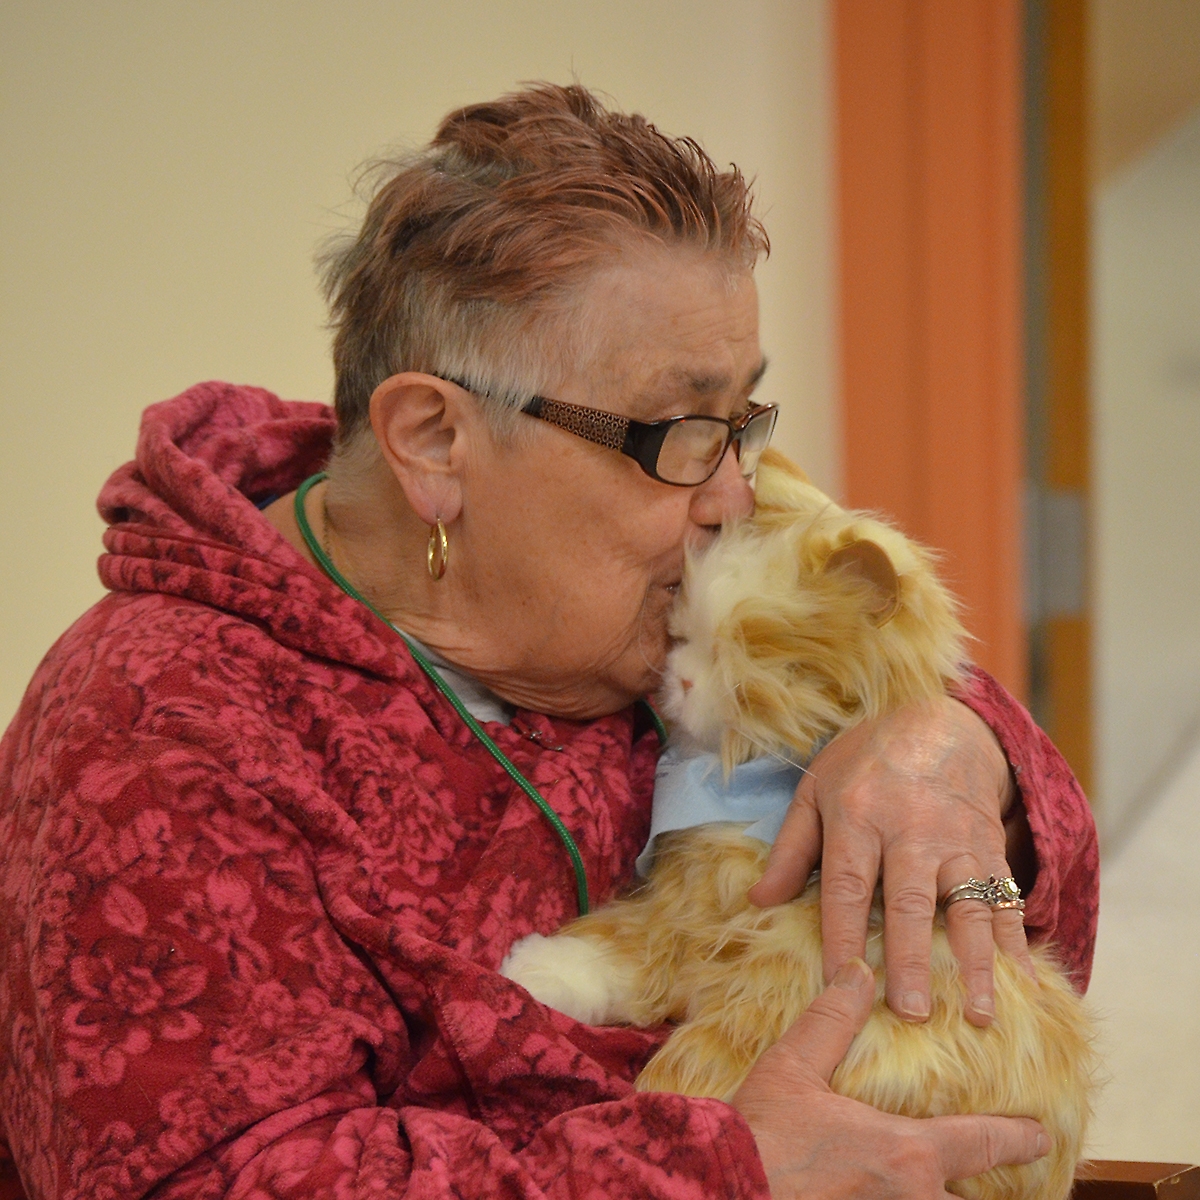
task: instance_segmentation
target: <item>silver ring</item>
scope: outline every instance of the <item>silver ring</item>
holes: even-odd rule
[[[950,889],[941,900],[942,908],[948,908],[951,904],[964,900],[978,900],[984,902],[993,910],[1012,910],[1023,911],[1026,903],[1021,897],[1020,889],[1013,876],[999,878],[993,875],[984,881],[972,877],[965,882]]]
[[[967,900],[976,900],[990,904],[988,886],[985,882],[971,877],[967,881],[952,888],[944,895],[941,902],[944,909],[957,902]]]

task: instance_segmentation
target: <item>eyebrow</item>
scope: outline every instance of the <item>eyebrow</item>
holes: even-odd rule
[[[743,390],[750,391],[754,389],[762,379],[766,372],[769,365],[769,359],[764,355],[760,360],[759,364],[749,378]]]
[[[671,373],[688,391],[701,396],[710,396],[729,390],[733,382],[728,374],[695,374],[682,369]],[[754,389],[763,377],[770,361],[764,356],[739,390],[748,392]]]

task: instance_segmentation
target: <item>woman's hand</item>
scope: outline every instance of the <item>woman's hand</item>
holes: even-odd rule
[[[888,1004],[899,1016],[923,1021],[929,1014],[932,926],[938,896],[969,878],[1010,875],[1004,818],[1013,804],[1015,786],[1005,757],[989,727],[961,702],[946,698],[906,707],[848,730],[820,751],[799,786],[763,876],[750,893],[751,902],[765,907],[797,896],[820,858],[825,979],[829,980],[851,958],[864,955],[868,917],[877,881],[882,873],[885,913],[885,956]],[[994,1012],[992,974],[993,945],[999,945],[1031,968],[1020,911],[990,911],[982,902],[962,901],[947,909],[947,933],[968,990],[967,1019],[980,1026],[990,1023]]]
[[[763,1054],[730,1103],[743,1114],[754,1135],[774,1200],[824,1200],[868,1196],[876,1200],[947,1200],[945,1182],[968,1178],[999,1165],[1033,1162],[1049,1150],[1049,1139],[1042,1127],[1033,1120],[974,1115],[915,1119],[891,1115],[833,1093],[827,1084],[870,1012],[875,996],[874,976],[861,960],[852,959],[784,1036]]]

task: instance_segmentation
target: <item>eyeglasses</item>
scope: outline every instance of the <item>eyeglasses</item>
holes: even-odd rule
[[[770,442],[778,415],[777,405],[758,405],[736,418],[728,419],[704,415],[684,415],[651,422],[643,422],[601,410],[536,395],[520,410],[593,443],[615,450],[633,459],[649,477],[674,486],[698,486],[714,476],[730,446],[734,446],[743,477],[753,476],[760,457]],[[457,380],[448,380],[469,391],[474,390]]]

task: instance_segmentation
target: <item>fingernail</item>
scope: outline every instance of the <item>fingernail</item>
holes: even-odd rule
[[[1039,1157],[1043,1156],[1048,1153],[1051,1147],[1051,1142],[1049,1136],[1043,1132],[1038,1135],[1036,1146],[1036,1152]]]
[[[923,1019],[928,1017],[930,1012],[930,1005],[929,998],[923,993],[916,991],[911,991],[904,994],[901,1000],[901,1006],[903,1015],[914,1018]]]
[[[837,972],[831,981],[833,986],[846,990],[857,991],[866,983],[868,977],[871,973],[865,962],[860,958],[855,957],[845,963]]]
[[[971,1002],[971,1007],[976,1013],[990,1017],[994,1017],[995,1013],[994,999],[990,996],[982,995],[973,998]]]

